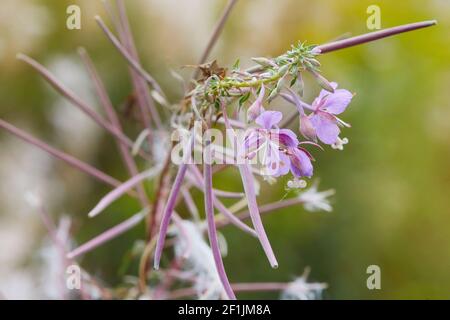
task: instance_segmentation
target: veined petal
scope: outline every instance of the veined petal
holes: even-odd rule
[[[332,94],[332,93],[324,89],[322,89],[319,94],[317,98],[314,100],[313,105],[314,106],[316,107],[322,104],[324,99],[329,95]],[[331,82],[331,87],[335,90],[337,89],[338,85],[336,82]]]
[[[244,141],[242,153],[243,151],[242,156],[249,159],[253,158],[256,153],[267,144],[267,137],[256,130],[252,132],[244,139]]]
[[[264,109],[262,105],[265,93],[265,88],[262,84],[260,92],[257,98],[252,105],[248,108],[247,113],[247,117],[248,121],[254,121],[263,111],[264,113]]]
[[[347,90],[343,89],[337,89],[333,94],[329,94],[325,99],[320,109],[333,114],[339,114],[343,112],[347,107],[351,101],[353,97],[352,93]]]
[[[276,174],[274,175],[277,177],[285,175],[289,173],[291,162],[288,156],[284,153],[280,152],[279,162],[278,166],[278,170]]]
[[[271,142],[269,141],[261,151],[260,156],[260,163],[264,168],[264,175],[271,176],[276,176],[279,170],[280,156],[281,153],[278,146],[278,143]]]
[[[311,121],[309,117],[305,115],[301,115],[300,118],[300,125],[299,130],[300,128],[300,133],[307,139],[315,141],[317,140],[317,138],[314,126]]]
[[[280,143],[288,147],[296,147],[299,143],[297,136],[292,130],[288,129],[280,129],[278,138]]]
[[[311,117],[311,121],[316,131],[317,136],[323,143],[327,144],[331,144],[335,143],[339,135],[340,131],[339,126],[338,128],[337,122],[334,116],[328,113],[324,112],[318,112]]]
[[[282,113],[278,111],[264,111],[263,113],[256,118],[255,122],[262,127],[269,130],[270,129],[277,124],[282,120]]]
[[[291,150],[290,148],[290,158],[291,170],[294,175],[298,177],[311,177],[313,174],[313,167],[311,161],[309,157],[305,152],[301,150],[296,148],[292,148]]]

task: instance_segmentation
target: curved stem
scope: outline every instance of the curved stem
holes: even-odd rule
[[[219,246],[218,242],[217,233],[216,227],[214,219],[213,197],[212,190],[212,169],[210,164],[205,161],[204,166],[204,189],[205,209],[207,221],[209,239],[216,267],[220,280],[229,299],[236,299],[235,295],[231,287],[227,276],[224,267]]]
[[[159,269],[160,261],[163,249],[166,236],[170,222],[175,206],[177,202],[177,197],[179,193],[186,174],[188,165],[188,161],[190,157],[194,142],[194,128],[191,132],[191,136],[190,138],[189,145],[183,158],[182,164],[180,164],[174,183],[169,195],[166,206],[164,210],[161,222],[160,227],[158,238],[155,251],[154,266],[155,269]]]

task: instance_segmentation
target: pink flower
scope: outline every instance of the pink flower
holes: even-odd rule
[[[277,126],[282,118],[282,113],[277,111],[265,111],[254,121],[261,127],[250,129],[244,140],[245,153],[248,158],[252,158],[259,154],[265,175],[271,175],[276,177],[288,174],[290,170],[296,177],[311,177],[313,173],[313,168],[311,162],[311,156],[305,149],[298,147],[299,143],[298,139],[294,132],[288,129],[281,129]]]
[[[262,105],[265,93],[265,89],[264,85],[262,85],[260,91],[260,92],[257,98],[252,105],[248,108],[247,113],[247,120],[250,121],[254,121],[263,111],[264,113],[264,109]]]
[[[336,142],[340,133],[339,125],[350,126],[335,116],[343,112],[344,112],[351,101],[353,96],[348,90],[342,89],[336,89],[338,85],[332,82],[332,86],[335,90],[333,94],[323,89],[314,101],[312,105],[313,113],[306,117],[301,118],[301,130],[303,135],[311,137],[315,135],[321,141],[326,144],[332,145]],[[313,127],[314,131],[311,130]]]

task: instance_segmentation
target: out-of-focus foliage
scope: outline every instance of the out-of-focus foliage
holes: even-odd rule
[[[342,134],[351,140],[344,150],[317,154],[316,175],[321,177],[321,188],[336,188],[333,213],[307,213],[301,207],[282,210],[264,219],[281,267],[271,270],[257,241],[230,227],[225,232],[230,252],[225,262],[231,281],[289,281],[307,266],[312,268],[311,279],[329,283],[324,298],[449,298],[450,261],[450,103],[448,87],[450,83],[450,2],[443,0],[385,1],[375,2],[381,7],[382,27],[437,18],[439,26],[322,56],[321,60],[324,76],[357,94],[343,119],[353,125]],[[96,102],[88,81],[82,81],[83,69],[76,53],[77,46],[84,46],[90,52],[106,83],[114,104],[120,109],[131,90],[126,65],[93,21],[94,14],[106,15],[100,1],[2,0],[0,11],[0,116],[73,153],[119,178],[126,179],[114,142],[82,116],[78,116],[28,67],[15,60],[15,54],[21,50],[57,71],[69,83],[80,83],[73,90]],[[1,280],[17,276],[16,286],[30,290],[25,283],[29,274],[17,272],[18,268],[39,267],[34,250],[41,246],[45,233],[38,219],[23,203],[23,194],[28,187],[40,190],[56,218],[65,212],[73,218],[76,241],[81,243],[137,211],[137,203],[125,197],[96,219],[88,220],[86,214],[106,191],[105,187],[60,163],[46,160],[47,156],[0,131],[0,287],[6,296],[10,288]],[[231,66],[238,56],[243,63],[251,56],[276,56],[298,40],[321,44],[349,32],[353,35],[368,32],[366,8],[375,1],[357,0],[340,1],[324,0],[309,1],[291,0],[244,0],[239,2],[213,55],[221,65]],[[187,76],[192,72],[179,66],[195,63],[203,49],[224,1],[196,0],[184,1],[126,0],[137,44],[144,66],[158,79],[175,102],[182,94],[179,84],[167,71],[173,69]],[[122,283],[124,274],[136,273],[135,265],[124,268],[135,239],[144,237],[144,227],[139,227],[85,256],[81,263],[95,275],[102,277],[111,285]],[[65,28],[66,7],[74,2],[82,7],[82,31],[70,31]],[[370,291],[366,286],[366,268],[373,264],[380,265],[382,274],[382,289]],[[281,187],[265,188],[261,200],[275,201],[284,195]],[[226,189],[239,188],[236,181],[224,174],[217,184]],[[243,298],[276,297],[272,294],[240,294]],[[311,98],[319,90],[310,80],[307,87]],[[4,245],[12,251],[6,255]]]

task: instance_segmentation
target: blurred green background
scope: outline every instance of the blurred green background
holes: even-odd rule
[[[271,270],[257,242],[233,228],[224,229],[230,250],[225,262],[231,282],[290,281],[307,266],[312,267],[311,280],[329,283],[324,299],[369,299],[450,298],[450,36],[450,0],[369,1],[363,0],[334,1],[328,0],[241,0],[237,5],[212,56],[222,65],[231,66],[238,56],[245,63],[251,56],[276,56],[300,40],[321,44],[348,32],[354,35],[366,33],[367,7],[373,3],[381,6],[382,28],[423,20],[438,19],[438,26],[321,56],[322,69],[327,78],[357,94],[342,118],[353,125],[342,134],[350,140],[344,151],[316,152],[315,176],[320,178],[320,189],[335,188],[332,213],[308,213],[300,207],[281,210],[265,218],[265,224],[281,267]],[[0,117],[17,125],[121,179],[126,177],[113,140],[63,100],[30,68],[15,59],[16,52],[24,52],[49,67],[80,95],[96,104],[95,96],[75,50],[81,45],[88,50],[100,72],[115,105],[120,109],[132,89],[126,65],[92,19],[97,14],[108,19],[100,1],[84,0],[2,0],[0,6]],[[43,297],[33,281],[40,260],[34,258],[46,235],[38,217],[24,203],[24,193],[30,189],[38,190],[55,218],[67,213],[73,220],[75,240],[81,243],[136,212],[139,204],[125,197],[96,219],[88,221],[86,214],[109,189],[1,131],[0,136],[0,290],[5,297]],[[167,70],[172,69],[188,77],[190,71],[179,67],[197,62],[225,1],[126,0],[126,4],[143,65],[158,79],[173,101],[180,98],[182,90]],[[124,274],[135,274],[135,265],[124,270],[123,265],[135,240],[146,236],[143,225],[85,256],[80,262],[86,269],[112,286],[122,283]],[[77,3],[82,9],[82,30],[66,30],[66,6]],[[368,290],[366,268],[374,264],[381,266],[382,290]],[[264,187],[260,202],[280,200],[284,192],[281,185]],[[228,189],[239,188],[238,180],[224,174],[219,185]],[[277,294],[240,294],[239,298],[275,298]],[[318,92],[316,85],[309,84],[309,100]]]

